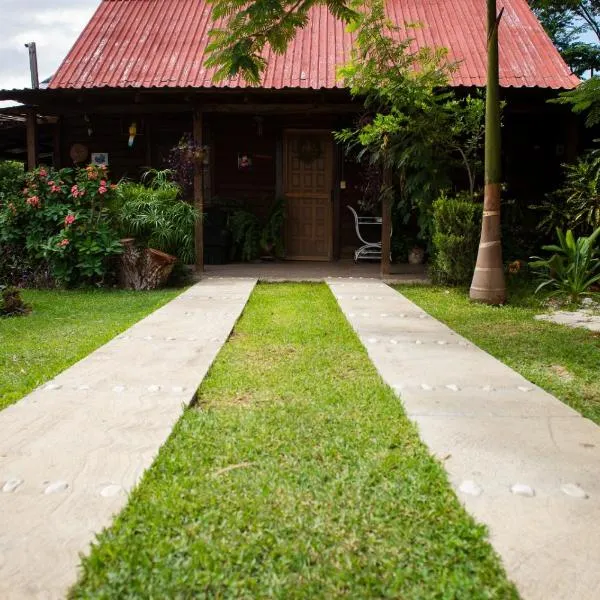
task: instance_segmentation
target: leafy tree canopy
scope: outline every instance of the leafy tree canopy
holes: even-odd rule
[[[451,186],[453,169],[459,162],[467,171],[471,198],[474,192],[483,135],[483,100],[479,98],[458,99],[448,89],[449,77],[456,66],[447,60],[447,50],[443,48],[415,48],[413,42],[415,25],[400,27],[386,19],[383,0],[375,0],[367,3],[352,27],[356,32],[356,40],[350,62],[339,69],[339,75],[354,97],[363,101],[366,110],[355,125],[336,134],[337,139],[355,152],[360,161],[391,169],[395,176],[396,202],[404,207],[403,214],[410,215],[411,208],[416,208],[422,237],[426,240],[430,239],[432,203],[443,189]],[[389,194],[393,190],[383,188],[383,194]]]
[[[315,5],[324,5],[336,17],[348,24],[359,16],[358,9],[362,3],[360,0],[210,0],[213,5],[213,18],[222,24],[211,31],[212,40],[208,47],[209,55],[206,65],[217,68],[215,79],[220,80],[240,74],[250,83],[257,84],[266,65],[261,53],[267,45],[276,53],[283,54],[298,30],[307,24],[309,10]]]
[[[528,0],[531,7],[537,15],[546,31],[549,35],[574,73],[581,76],[588,71],[596,71],[600,69],[600,0]],[[593,38],[593,43],[581,41],[583,35]]]

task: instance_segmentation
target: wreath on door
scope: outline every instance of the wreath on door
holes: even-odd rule
[[[310,164],[322,156],[322,150],[320,140],[316,138],[305,137],[298,141],[296,147],[296,154],[300,161],[306,164]]]

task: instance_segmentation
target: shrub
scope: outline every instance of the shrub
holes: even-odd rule
[[[545,245],[542,249],[553,253],[551,257],[547,259],[533,257],[534,261],[529,264],[537,273],[541,280],[536,292],[549,287],[552,291],[551,295],[563,296],[574,302],[578,301],[582,295],[589,293],[590,288],[600,280],[600,260],[596,244],[600,231],[600,226],[590,236],[575,238],[571,229],[564,233],[557,227],[558,245]]]
[[[124,182],[117,187],[117,194],[120,205],[114,210],[123,235],[134,237],[140,244],[174,255],[185,263],[192,263],[194,259],[194,229],[198,213],[194,206],[181,198],[181,188],[170,179],[170,172],[151,170],[144,174],[143,183]]]
[[[19,193],[23,186],[24,168],[22,163],[15,161],[0,161],[0,206],[2,205],[5,199]]]
[[[461,285],[469,283],[472,277],[476,259],[480,233],[482,206],[467,197],[449,198],[444,194],[433,203],[433,220],[434,224],[433,243],[434,253],[431,270],[431,277],[434,282],[455,285]]]
[[[565,179],[563,185],[556,191],[548,195],[541,205],[532,207],[542,212],[542,217],[539,221],[538,228],[546,233],[550,233],[557,228],[568,228],[576,233],[584,234],[600,227],[600,150],[593,150],[587,152],[573,164],[563,164]]]
[[[31,307],[22,300],[20,290],[14,287],[5,287],[0,289],[0,316],[18,316],[27,314],[31,311]]]
[[[114,192],[103,167],[90,166],[85,169],[64,169],[59,171],[43,167],[25,174],[23,181],[24,186],[19,194],[12,194],[0,208],[0,246],[11,249],[13,254],[21,252],[24,264],[35,271],[46,263],[52,277],[60,284],[67,286],[102,283],[110,272],[111,258],[122,250],[116,230],[112,227],[109,212],[105,205],[107,201]]]

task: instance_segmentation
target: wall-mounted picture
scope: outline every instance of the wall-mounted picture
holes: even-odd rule
[[[250,155],[241,153],[238,153],[238,169],[241,170],[249,170],[252,166],[252,159]]]
[[[108,166],[109,162],[109,157],[108,153],[103,152],[99,153],[91,153],[91,164],[97,166]]]

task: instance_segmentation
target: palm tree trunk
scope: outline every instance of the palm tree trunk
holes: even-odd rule
[[[497,17],[496,8],[496,0],[487,0],[488,60],[486,97],[485,138],[485,182],[483,215],[480,242],[475,270],[470,290],[470,298],[475,301],[495,305],[504,304],[506,296],[501,241],[501,138],[499,88],[498,29],[502,12]]]

